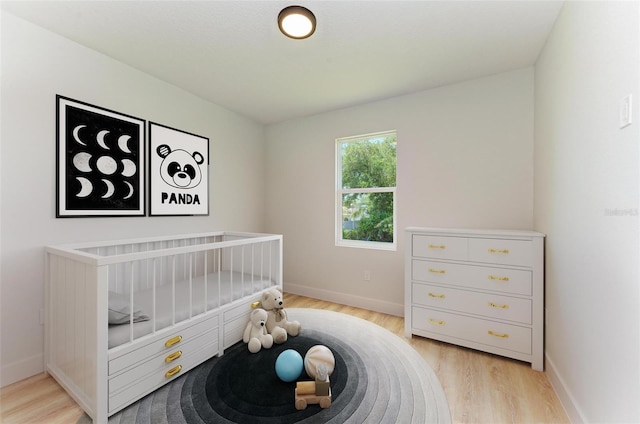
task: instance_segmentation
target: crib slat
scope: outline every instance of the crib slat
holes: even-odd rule
[[[190,261],[189,268],[189,318],[193,318],[193,271],[192,267],[193,263],[193,254],[189,254],[189,263]]]
[[[157,311],[156,307],[157,303],[157,283],[156,272],[157,258],[153,259],[154,268],[153,266],[152,297],[152,312],[151,316],[152,322],[152,332],[155,333],[157,329],[156,323],[157,321]]]
[[[204,296],[205,302],[204,309],[205,313],[208,312],[209,308],[208,307],[209,303],[208,290],[208,256],[209,252],[207,249],[204,253],[204,264],[203,262],[204,271],[203,269],[204,275]]]
[[[176,291],[175,293],[176,275],[176,258],[177,257],[173,256],[173,262],[172,283],[172,325],[175,325],[176,321],[176,310],[175,297]]]
[[[218,249],[217,253],[218,253],[217,271],[218,277],[218,307],[222,306],[221,305],[221,298],[222,294],[221,289],[221,276],[222,272],[221,265],[221,250],[223,249]]]
[[[240,297],[244,296],[245,292],[246,294],[245,287],[244,264],[244,258],[245,246],[241,246],[241,264],[240,268],[241,276],[241,287],[242,291]]]
[[[130,264],[130,273],[129,290],[130,294],[129,305],[129,319],[130,339],[131,343],[134,339],[134,281],[134,264],[132,261]]]

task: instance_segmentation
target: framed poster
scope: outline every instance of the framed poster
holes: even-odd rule
[[[56,217],[137,216],[145,216],[145,167],[144,155],[145,121],[141,119],[57,95],[56,98],[57,182]]]
[[[209,189],[208,181],[209,149],[209,139],[155,123],[149,121],[149,150],[150,216],[209,215],[209,203],[208,199]]]

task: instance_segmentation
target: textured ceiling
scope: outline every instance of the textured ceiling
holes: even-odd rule
[[[1,1],[1,10],[16,15],[224,107],[266,124],[338,109],[532,65],[536,60],[562,6],[561,1],[286,1],[237,1]],[[308,40],[291,40],[278,32],[277,15],[281,9],[292,4],[300,4],[312,10],[318,19],[317,31]]]

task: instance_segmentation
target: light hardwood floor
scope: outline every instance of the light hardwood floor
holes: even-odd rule
[[[533,371],[529,364],[419,337],[414,337],[406,341],[418,352],[437,374],[447,398],[453,423],[570,423],[544,372]],[[0,422],[4,424],[75,424],[83,412],[77,405],[51,377],[41,374],[0,389]],[[286,306],[292,308],[310,308],[325,309],[349,314],[376,323],[404,339],[404,322],[403,318],[338,304],[285,293]]]

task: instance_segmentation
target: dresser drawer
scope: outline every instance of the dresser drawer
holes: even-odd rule
[[[413,259],[411,271],[413,280],[458,286],[506,293],[506,294],[527,295],[532,295],[532,273],[528,270],[523,270],[472,265]]]
[[[478,262],[531,267],[533,264],[533,249],[532,242],[527,240],[492,239],[469,238],[469,260],[473,262]]]
[[[191,325],[181,328],[176,331],[167,332],[149,341],[150,342],[130,352],[120,355],[110,356],[108,372],[110,376],[122,371],[130,367],[137,366],[139,363],[157,355],[166,355],[175,351],[192,339],[210,330],[217,329],[219,325],[219,316],[216,314]]]
[[[175,379],[211,357],[215,356],[218,352],[218,345],[217,338],[211,337],[211,343],[203,346],[198,350],[191,354],[169,364],[165,367],[144,377],[135,379],[133,377],[129,379],[131,384],[118,391],[112,389],[110,379],[108,411],[110,415],[116,412],[132,402],[130,401],[139,399],[165,384],[169,380]],[[178,366],[182,368],[173,375],[167,376],[167,372]]]
[[[419,257],[440,259],[463,260],[467,260],[467,239],[458,237],[449,237],[425,235],[413,235],[412,249],[413,255]]]
[[[532,338],[531,329],[524,327],[464,316],[446,312],[417,307],[412,307],[412,314],[413,328],[438,334],[445,336],[529,355],[532,351]]]
[[[530,299],[517,298],[493,294],[481,293],[439,286],[420,284],[414,284],[412,303],[418,305],[433,307],[475,315],[527,324],[532,324],[532,305]]]

